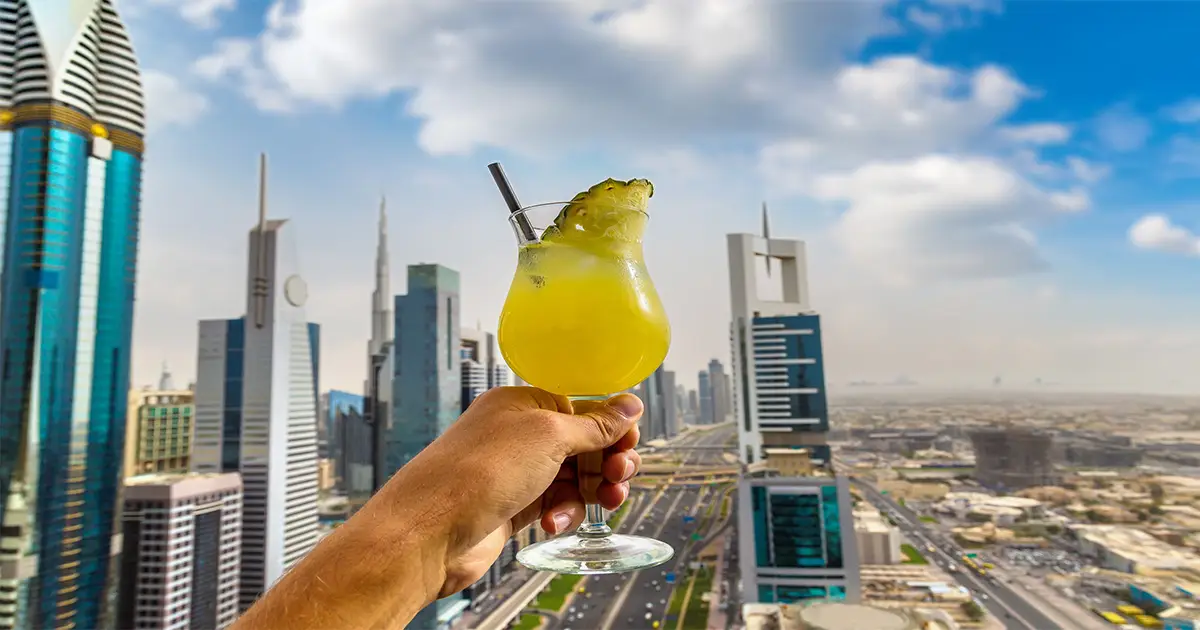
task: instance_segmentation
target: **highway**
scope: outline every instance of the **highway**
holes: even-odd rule
[[[950,573],[961,585],[969,589],[989,612],[1011,630],[1063,630],[1060,626],[1045,615],[1035,606],[998,580],[983,578],[962,565],[961,557],[964,552],[943,536],[930,530],[913,511],[877,491],[873,486],[856,479],[854,484],[872,504],[886,513],[893,512],[899,515],[898,528],[926,554],[925,545],[932,545],[936,551],[933,560],[941,560],[937,563],[945,566],[951,563],[959,565],[959,570]]]
[[[676,584],[683,584],[684,570],[697,551],[688,546],[691,534],[697,530],[709,500],[717,500],[716,487],[707,488],[670,485],[660,493],[644,491],[646,497],[629,517],[632,528],[621,527],[621,532],[649,536],[670,543],[677,555],[665,565],[632,573],[590,576],[582,584],[585,592],[574,597],[561,616],[561,630],[619,630],[652,628],[654,622],[663,620],[673,587],[665,582],[667,573],[674,572],[680,577]],[[677,439],[680,444],[716,445],[729,442],[734,434],[731,427],[723,427],[714,430],[689,434]],[[682,455],[685,466],[722,464],[720,451],[693,451]],[[683,524],[684,514],[697,516],[693,523]],[[674,627],[669,624],[662,630]]]

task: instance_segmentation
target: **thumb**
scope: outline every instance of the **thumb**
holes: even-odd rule
[[[641,400],[633,394],[621,394],[608,399],[605,403],[587,405],[576,403],[577,415],[564,417],[562,422],[565,444],[568,449],[568,456],[600,451],[614,444],[634,427],[642,415],[644,407]]]

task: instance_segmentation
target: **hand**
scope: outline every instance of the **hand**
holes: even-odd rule
[[[434,591],[439,599],[464,589],[482,577],[513,533],[536,521],[551,535],[577,528],[586,515],[572,455],[604,450],[603,479],[596,493],[598,502],[610,511],[620,506],[629,495],[629,481],[641,466],[640,456],[633,450],[639,439],[637,424],[644,407],[637,397],[626,393],[602,402],[575,401],[530,387],[505,387],[487,391],[441,436],[403,468],[387,485],[396,487],[392,500],[405,502],[406,489],[434,484],[453,487],[453,491],[433,493],[447,498],[452,505],[438,507],[450,524],[443,573]]]

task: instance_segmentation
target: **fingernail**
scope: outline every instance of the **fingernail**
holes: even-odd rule
[[[607,401],[608,406],[612,407],[620,413],[626,418],[633,418],[640,414],[643,410],[643,406],[642,402],[637,396],[630,394],[622,394],[612,398]]]
[[[633,461],[627,461],[624,468],[624,473],[622,479],[623,481],[630,479],[633,475],[635,471],[635,467]]]
[[[553,521],[555,526],[555,533],[557,534],[562,532],[570,526],[571,518],[568,514],[559,514],[553,517]]]

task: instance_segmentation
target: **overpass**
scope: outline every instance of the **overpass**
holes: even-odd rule
[[[716,452],[723,451],[736,452],[736,447],[732,445],[727,446],[717,445],[671,445],[659,446],[647,445],[648,452],[669,451],[705,451]]]

